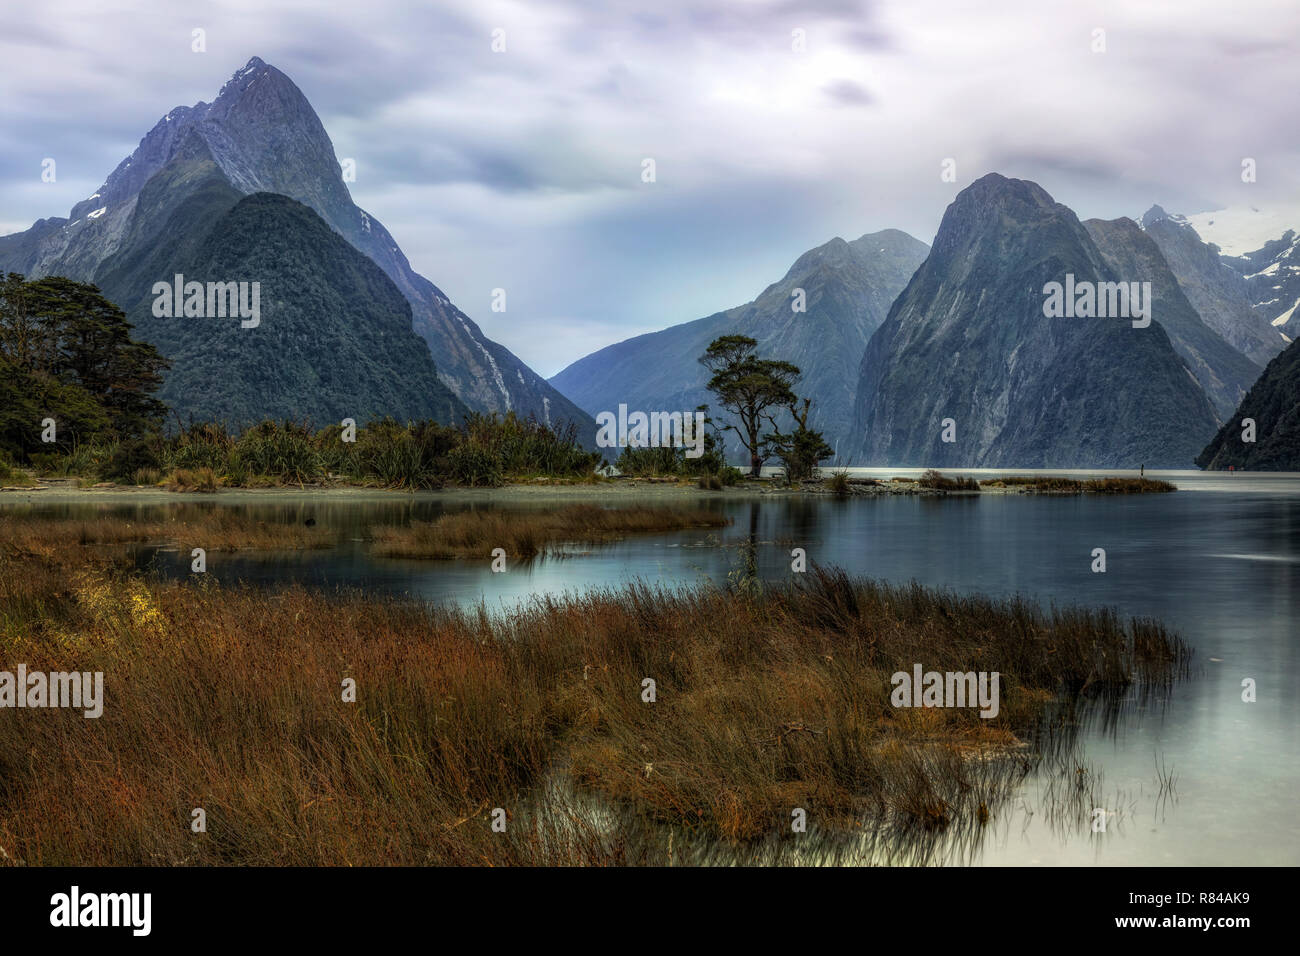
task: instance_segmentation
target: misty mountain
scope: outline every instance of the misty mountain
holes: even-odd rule
[[[378,220],[352,203],[333,145],[309,102],[287,76],[255,56],[223,86],[214,102],[174,108],[147,133],[135,151],[114,170],[96,194],[74,206],[68,218],[41,220],[25,232],[0,238],[0,268],[30,275],[60,274],[83,281],[97,281],[100,267],[127,239],[141,191],[184,150],[194,151],[193,137],[197,137],[228,184],[243,196],[266,191],[286,196],[310,208],[325,223],[379,266],[410,303],[413,327],[433,354],[440,379],[473,410],[530,412],[544,422],[576,421],[589,441],[596,427],[580,410],[502,346],[492,341],[432,283],[414,271],[390,234]],[[195,237],[167,234],[166,241],[192,245]],[[190,184],[168,173],[173,186],[184,189]],[[168,276],[145,276],[151,283]]]
[[[1221,421],[1231,415],[1262,370],[1205,324],[1180,287],[1154,240],[1131,219],[1122,218],[1111,221],[1091,219],[1083,223],[1099,250],[1116,274],[1130,281],[1148,281],[1152,283],[1153,316],[1166,331],[1176,351],[1201,385]]]
[[[1136,329],[1129,318],[1049,318],[1044,314],[1045,287],[1072,274],[1078,283],[1134,281],[1117,273],[1072,211],[1056,202],[1037,184],[989,174],[963,190],[946,210],[930,253],[869,342],[862,359],[853,429],[859,436],[855,464],[996,467],[1187,467],[1217,426],[1212,408],[1158,319]],[[956,441],[943,442],[944,419],[952,419]]]
[[[697,361],[712,340],[725,334],[743,334],[756,339],[760,356],[791,361],[803,371],[795,392],[813,399],[811,426],[823,431],[830,445],[847,445],[860,357],[868,339],[884,319],[893,300],[926,255],[927,245],[902,232],[890,228],[849,242],[838,237],[800,256],[781,280],[769,286],[752,302],[697,320],[616,343],[576,361],[550,380],[590,414],[617,410],[620,403],[645,411],[691,410],[714,399],[704,388],[710,375]],[[794,312],[795,292],[802,288],[806,311]]]
[[[1245,278],[1221,259],[1218,247],[1201,240],[1196,230],[1185,217],[1168,213],[1155,204],[1141,218],[1141,226],[1155,241],[1182,289],[1205,324],[1258,365],[1263,366],[1287,344],[1270,323],[1254,310]]]

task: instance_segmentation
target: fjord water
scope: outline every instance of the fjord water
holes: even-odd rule
[[[1195,648],[1191,675],[1159,700],[1131,705],[1119,723],[1084,727],[1078,756],[1114,816],[1103,835],[1049,821],[1042,774],[1031,775],[975,844],[932,861],[986,864],[1300,864],[1300,823],[1294,810],[1300,751],[1300,476],[1178,474],[1179,493],[1117,497],[996,495],[934,497],[707,496],[694,499],[728,513],[735,523],[721,532],[697,531],[637,538],[602,547],[571,547],[563,554],[492,574],[487,561],[396,561],[371,558],[363,540],[366,525],[427,519],[454,507],[523,507],[421,496],[364,501],[295,499],[274,504],[211,504],[249,509],[257,517],[346,529],[338,549],[298,554],[208,554],[208,573],[224,583],[353,587],[507,610],[519,600],[639,579],[671,586],[716,582],[754,571],[767,582],[791,579],[791,549],[805,548],[810,562],[843,567],[852,574],[992,595],[1022,595],[1044,604],[1111,605],[1127,616],[1154,616]],[[188,573],[188,553],[146,550],[140,564],[177,576]],[[1174,799],[1159,799],[1157,761],[1176,777]],[[85,514],[104,506],[37,507],[42,514]],[[1091,572],[1094,548],[1106,549],[1106,573]],[[1242,680],[1256,681],[1257,703],[1242,702]],[[142,518],[175,505],[138,505],[129,511]]]

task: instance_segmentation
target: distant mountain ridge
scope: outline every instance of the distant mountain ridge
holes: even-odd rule
[[[255,56],[223,86],[214,102],[174,108],[148,132],[132,155],[119,164],[95,195],[75,205],[67,219],[42,219],[25,232],[0,238],[0,268],[35,276],[54,273],[85,281],[96,281],[99,268],[125,242],[142,188],[200,140],[227,183],[242,195],[264,192],[282,194],[307,206],[386,273],[411,305],[413,326],[431,349],[440,379],[472,410],[514,411],[550,422],[575,421],[589,443],[596,428],[585,414],[505,348],[491,340],[434,285],[414,271],[383,224],[352,202],[330,139],[306,98],[286,75]]]
[[[799,256],[782,279],[768,286],[751,302],[701,319],[638,336],[607,347],[574,362],[550,380],[591,414],[616,410],[620,402],[639,410],[689,410],[714,399],[705,389],[709,375],[697,361],[713,338],[739,333],[757,339],[759,355],[792,361],[803,371],[795,392],[813,399],[810,425],[824,432],[829,443],[848,445],[859,358],[867,341],[887,314],[890,304],[925,257],[929,247],[903,232],[889,228],[848,241],[838,237]],[[797,289],[803,289],[806,312],[793,311]]]

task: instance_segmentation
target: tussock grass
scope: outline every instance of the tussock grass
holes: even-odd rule
[[[66,710],[10,711],[0,723],[0,841],[7,862],[46,865],[146,865],[586,864],[673,861],[662,826],[687,837],[743,846],[789,831],[791,807],[804,807],[817,828],[848,828],[869,819],[899,832],[937,832],[955,824],[982,825],[1026,770],[1017,741],[1034,742],[1048,702],[1067,694],[1119,693],[1133,682],[1167,682],[1187,663],[1184,645],[1152,621],[1122,621],[1114,612],[1060,609],[853,580],[835,571],[811,571],[799,585],[773,590],[661,589],[642,584],[566,598],[539,598],[504,617],[357,594],[222,589],[211,582],[157,582],[117,572],[61,538],[42,554],[0,552],[0,666],[105,672],[105,710],[97,721]],[[974,710],[893,708],[889,675],[919,662],[927,669],[1001,672],[1001,713],[985,721]],[[489,814],[499,806],[511,817],[506,834],[491,833]],[[206,810],[208,833],[194,835],[189,826],[193,807]],[[343,679],[356,680],[356,703],[341,700]],[[647,676],[658,685],[654,704],[641,699]],[[592,798],[607,812],[586,812]]]
[[[574,504],[554,511],[504,512],[496,509],[463,511],[448,514],[430,522],[415,522],[408,526],[375,528],[372,551],[381,557],[443,559],[487,556],[494,548],[503,548],[510,557],[534,557],[551,545],[566,542],[590,544],[610,541],[632,534],[675,531],[693,528],[719,528],[731,523],[724,515],[704,509],[666,506],[606,508],[591,504]]]
[[[850,484],[848,472],[842,469],[833,471],[825,483],[828,490],[837,495],[847,495],[850,490]]]
[[[214,469],[207,467],[192,469],[177,468],[170,473],[166,481],[166,486],[169,491],[213,493],[218,489],[218,480]]]
[[[212,551],[251,550],[304,550],[333,547],[337,542],[336,536],[323,528],[253,519],[233,509],[215,508],[187,514],[178,519],[138,520],[112,515],[105,515],[88,519],[66,518],[26,518],[0,512],[0,553],[14,556],[52,554],[59,544],[74,543],[81,546],[176,543]]]
[[[1174,484],[1161,480],[1141,478],[1112,478],[1081,480],[1057,476],[1007,476],[998,478],[982,480],[979,484],[986,487],[1026,487],[1034,492],[1069,494],[1121,494],[1173,492],[1177,490]]]
[[[1177,491],[1176,486],[1168,481],[1140,478],[1106,478],[1084,481],[1083,486],[1084,493],[1107,494],[1162,493]]]
[[[924,472],[918,480],[920,487],[934,490],[955,491],[979,491],[979,484],[975,479],[968,477],[949,478],[936,470],[931,469]]]

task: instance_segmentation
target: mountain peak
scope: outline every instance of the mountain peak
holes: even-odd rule
[[[1140,225],[1145,230],[1156,223],[1167,221],[1174,225],[1194,230],[1187,217],[1179,214],[1170,214],[1158,204],[1153,204],[1140,219]]]
[[[956,198],[959,200],[964,197],[986,200],[992,198],[1006,197],[1029,201],[1039,205],[1054,205],[1052,198],[1041,186],[1031,181],[1007,177],[995,172],[990,172],[961,191]]]
[[[245,92],[263,77],[278,81],[278,85],[284,85],[296,90],[289,78],[275,67],[268,64],[259,57],[254,56],[223,85],[216,99],[212,105],[212,109],[220,109],[231,101],[240,99]]]

